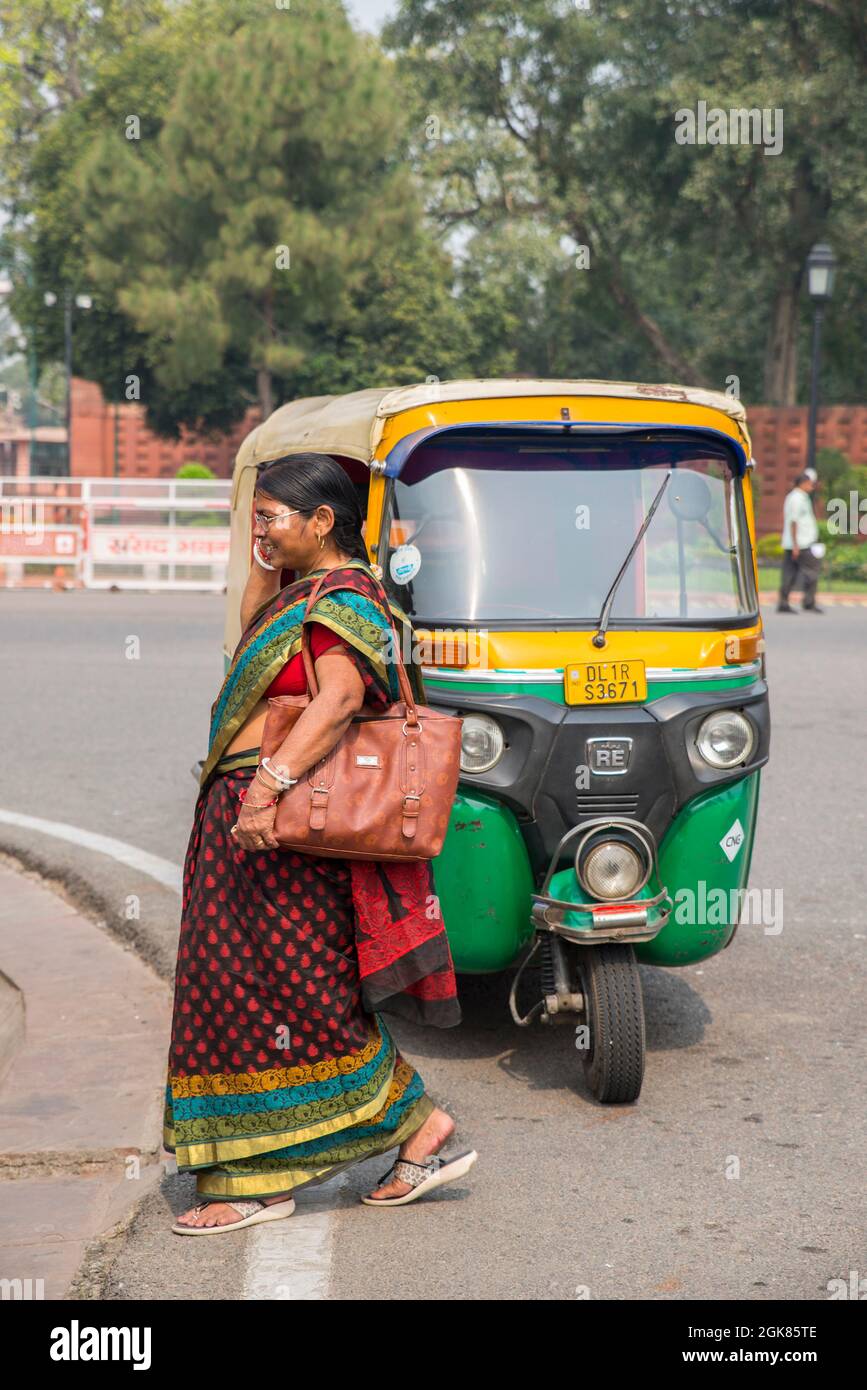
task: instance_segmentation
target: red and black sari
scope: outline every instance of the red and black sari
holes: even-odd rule
[[[184,867],[181,925],[166,1096],[164,1145],[177,1155],[178,1171],[197,1171],[197,1193],[214,1197],[262,1197],[323,1180],[347,1165],[396,1146],[417,1129],[434,1107],[417,1072],[398,1052],[381,1013],[445,1028],[461,1022],[453,965],[429,862],[346,861],[274,849],[247,851],[236,846],[229,832],[238,817],[240,793],[254,777],[258,748],[225,754],[226,747],[285,664],[300,652],[301,625],[310,591],[320,571],[284,588],[258,611],[243,634],[212,710],[211,734]],[[379,710],[400,697],[384,634],[391,630],[382,589],[365,564],[355,561],[332,570],[307,620],[331,628],[364,678],[367,706]],[[424,699],[419,671],[412,664],[407,669],[418,699]]]

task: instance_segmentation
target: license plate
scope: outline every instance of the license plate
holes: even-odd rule
[[[565,669],[564,686],[566,703],[573,705],[620,703],[646,700],[647,686],[644,662],[639,660],[624,661],[605,661],[590,663],[569,663]]]

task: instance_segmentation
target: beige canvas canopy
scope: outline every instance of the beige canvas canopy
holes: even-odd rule
[[[566,379],[554,380],[502,378],[425,383],[395,388],[372,388],[347,394],[306,398],[283,405],[249,434],[238,452],[235,472],[294,452],[310,451],[337,454],[369,464],[374,457],[386,421],[399,413],[425,405],[461,401],[536,396],[604,396],[631,399],[655,399],[699,405],[719,410],[743,427],[746,416],[741,402],[722,393],[683,386]]]
[[[329,395],[299,399],[277,409],[244,439],[237,454],[233,473],[230,562],[229,566],[224,652],[230,659],[240,638],[239,606],[248,571],[250,507],[258,465],[289,454],[311,451],[337,455],[371,465],[387,421],[402,412],[449,402],[549,396],[601,397],[663,401],[707,407],[724,413],[746,433],[746,414],[740,401],[719,392],[671,384],[647,384],[586,379],[546,379],[496,378],[423,383],[401,387],[376,387],[341,395]]]

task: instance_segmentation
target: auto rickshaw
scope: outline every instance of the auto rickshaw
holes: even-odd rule
[[[457,972],[471,975],[515,969],[508,1003],[516,1025],[571,1023],[590,1090],[601,1102],[633,1102],[640,1094],[646,1057],[640,964],[673,967],[699,963],[730,944],[742,913],[756,824],[760,770],[769,757],[769,718],[762,625],[758,606],[750,443],[743,406],[728,395],[684,387],[583,380],[500,379],[439,382],[299,400],[279,408],[243,441],[234,470],[224,653],[227,666],[239,638],[239,603],[251,561],[251,509],[257,470],[268,461],[312,449],[341,461],[363,497],[368,553],[391,598],[413,621],[422,671],[428,702],[463,717],[461,775],[444,850],[432,866]],[[538,975],[537,997],[525,1013],[517,1000]]]

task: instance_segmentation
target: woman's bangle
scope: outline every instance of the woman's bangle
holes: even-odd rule
[[[246,804],[252,809],[257,809],[265,807],[269,807],[277,804],[278,798],[276,797],[271,801],[262,803],[248,802],[246,800],[247,787],[238,794],[238,800]]]
[[[254,781],[258,781],[262,785],[271,793],[276,793],[278,798],[287,789],[283,787],[276,788],[259,775],[260,770],[257,766],[256,772],[254,777]]]
[[[280,567],[268,564],[259,556],[258,541],[258,537],[253,546],[253,556],[257,563],[264,569],[275,573]]]
[[[266,756],[261,759],[259,767],[266,771],[279,783],[285,788],[297,783],[298,779],[293,779],[290,777],[283,777],[271,764],[271,760],[270,756]],[[256,769],[258,774],[259,768]]]

